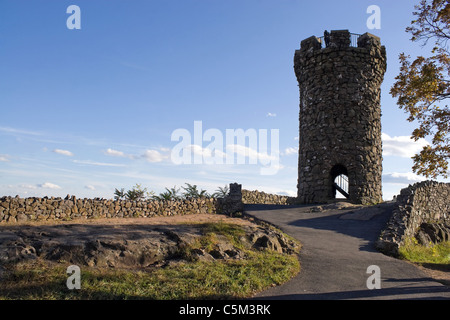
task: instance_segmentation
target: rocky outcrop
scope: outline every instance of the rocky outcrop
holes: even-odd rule
[[[82,266],[118,268],[136,268],[159,267],[179,261],[190,260],[203,260],[207,261],[237,259],[246,259],[246,250],[270,250],[282,253],[293,254],[298,253],[299,247],[297,242],[288,238],[282,233],[276,229],[248,223],[240,226],[243,231],[237,247],[226,235],[214,234],[214,240],[203,246],[201,240],[205,235],[204,224],[158,225],[154,226],[143,224],[99,224],[70,224],[66,223],[56,225],[3,226],[0,235],[0,264],[14,263],[20,261],[39,258],[50,261],[65,262]]]
[[[441,242],[446,241],[450,241],[450,224],[439,222],[433,223],[422,223],[419,228],[415,235],[415,239],[417,240],[420,245],[429,246]]]

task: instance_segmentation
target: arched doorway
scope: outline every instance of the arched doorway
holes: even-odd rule
[[[349,199],[349,186],[348,173],[346,167],[340,164],[336,164],[330,171],[332,187],[332,194],[334,199]]]

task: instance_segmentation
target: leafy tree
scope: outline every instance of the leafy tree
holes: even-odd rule
[[[136,184],[132,189],[127,191],[125,194],[126,199],[129,200],[134,201],[138,201],[145,200],[147,193],[147,188],[141,188],[143,187],[139,184]]]
[[[117,200],[121,200],[125,199],[125,192],[124,188],[121,188],[119,191],[116,187],[114,194],[115,194],[114,199]]]
[[[165,187],[166,191],[162,193],[161,192],[159,196],[154,195],[152,198],[156,200],[177,200],[181,199],[181,196],[179,194],[180,189],[179,188],[177,189],[175,185],[174,187],[170,189],[166,188]]]
[[[222,188],[223,187],[218,187],[218,188],[212,195],[212,197],[219,198],[223,198],[227,196],[229,192],[229,188],[228,185],[226,185]]]
[[[192,185],[188,183],[186,183],[187,187],[182,187],[184,190],[183,196],[187,199],[195,198],[208,197],[210,197],[209,196],[206,190],[199,190],[197,189],[197,185]]]
[[[402,52],[399,57],[401,66],[400,73],[390,91],[391,95],[398,98],[397,105],[409,114],[408,121],[417,121],[419,125],[412,133],[412,137],[415,141],[428,136],[432,137],[431,145],[427,145],[417,154],[413,158],[414,162],[413,171],[424,176],[434,178],[440,176],[447,177],[450,157],[450,109],[445,103],[446,99],[450,98],[450,56],[447,43],[450,38],[450,0],[423,0],[414,8],[418,11],[412,12],[416,19],[411,22],[411,26],[405,30],[412,35],[411,42],[421,42],[424,48],[432,41],[431,53],[429,57],[418,56],[414,61],[410,62],[410,56]]]

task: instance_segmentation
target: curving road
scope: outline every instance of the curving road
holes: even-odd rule
[[[442,285],[430,278],[419,269],[410,263],[387,256],[375,250],[374,243],[390,216],[392,204],[386,203],[381,205],[354,212],[350,209],[333,209],[310,213],[312,206],[246,205],[246,213],[259,219],[272,223],[301,242],[303,246],[300,254],[301,272],[286,284],[266,290],[253,298],[260,299],[295,300],[309,299],[307,300],[368,299],[450,299],[450,287]],[[369,285],[377,282],[372,280],[375,274],[367,273],[369,266],[379,266],[380,279],[380,289],[368,289],[367,283],[370,276]]]

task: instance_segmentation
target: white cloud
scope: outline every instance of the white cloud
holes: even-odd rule
[[[226,154],[222,151],[217,149],[207,147],[203,148],[201,146],[197,145],[187,145],[185,149],[189,150],[195,155],[201,155],[204,159],[209,158],[213,158],[220,159],[225,162],[225,158]]]
[[[206,147],[204,148],[198,145],[189,145],[183,148],[185,153],[187,151],[196,156],[201,156],[201,163],[208,164],[225,164],[231,161],[231,164],[255,164],[270,165],[274,168],[283,168],[283,166],[279,165],[279,157],[278,151],[259,152],[253,148],[236,144],[229,144],[225,146],[226,152],[219,149]],[[237,155],[237,159],[233,158]]]
[[[0,131],[3,132],[13,134],[19,134],[37,136],[41,136],[42,134],[43,133],[32,131],[19,129],[8,127],[0,127]]]
[[[91,185],[86,185],[85,188],[86,189],[95,191],[93,190],[96,190],[95,186]]]
[[[298,154],[298,148],[289,147],[285,149],[284,153],[285,155]]]
[[[127,157],[127,156],[124,152],[116,150],[109,148],[105,151],[106,156],[107,155],[118,157]]]
[[[277,194],[285,196],[296,197],[297,195],[297,191],[293,190],[285,190],[277,192]]]
[[[276,117],[277,116],[276,113],[274,113],[268,112],[266,116],[269,117]]]
[[[37,189],[38,186],[29,184],[21,184],[17,187],[21,188],[26,189]]]
[[[52,189],[61,189],[61,187],[55,184],[48,182],[46,182],[37,186],[41,188]]]
[[[263,152],[259,152],[249,147],[244,146],[236,144],[232,145],[231,144],[226,146],[226,150],[230,150],[239,155],[242,155],[251,159],[257,159],[255,160],[265,161],[278,160],[278,159],[275,155]]]
[[[387,133],[382,133],[383,151],[383,156],[395,156],[407,158],[410,158],[420,151],[425,146],[430,144],[426,140],[422,138],[417,141],[415,141],[408,136],[400,136],[390,137]]]
[[[67,150],[58,149],[54,149],[53,152],[61,155],[68,156],[72,156],[75,155],[71,152]]]
[[[124,164],[120,164],[108,163],[98,162],[87,160],[73,160],[74,163],[85,165],[101,166],[118,167],[122,167],[126,166]]]
[[[146,150],[142,156],[146,161],[151,162],[159,162],[163,161],[164,157],[159,151],[155,150]]]
[[[140,159],[144,159],[149,162],[160,162],[164,160],[167,156],[163,155],[160,151],[157,150],[147,149],[143,154],[139,155],[127,154],[121,151],[116,150],[109,148],[103,153],[110,156],[128,158],[134,160]],[[164,153],[168,151],[170,151],[170,149],[166,148],[160,148],[160,150]]]
[[[402,184],[409,184],[422,181],[426,179],[425,178],[417,175],[412,172],[403,172],[405,173],[397,172],[392,172],[390,173],[384,173],[382,178],[383,182],[383,183]]]
[[[9,156],[5,154],[0,154],[0,162],[9,162],[10,160],[9,161]]]

